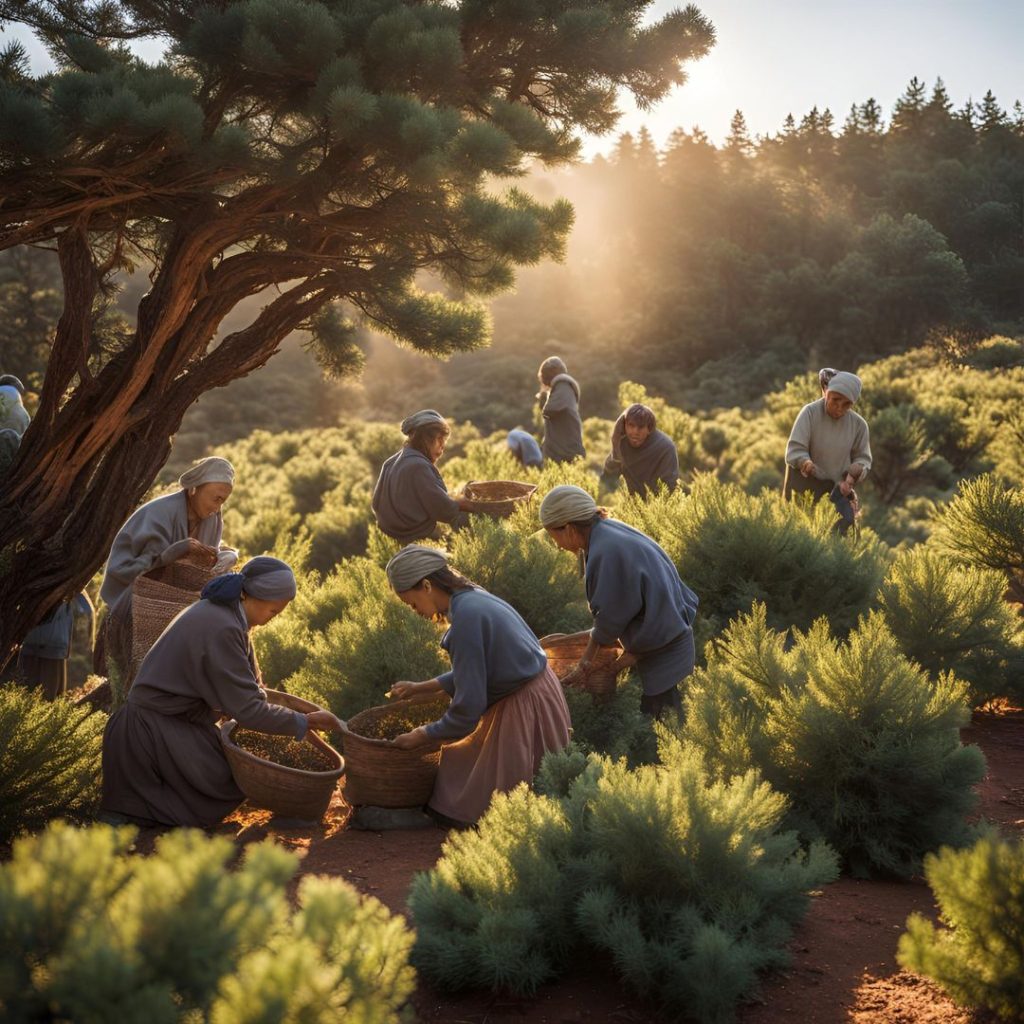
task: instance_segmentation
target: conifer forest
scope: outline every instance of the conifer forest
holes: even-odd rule
[[[928,79],[907,65],[898,97],[876,91],[893,41],[879,32],[875,62],[852,53],[863,91],[833,111],[805,81],[806,104],[757,127],[738,103],[716,124],[694,124],[688,105],[738,44],[721,2],[673,7],[662,0],[0,0],[0,1019],[17,1024],[412,1024],[661,1024],[979,1024],[1024,1018],[1024,96],[952,84],[987,65],[965,40],[961,62]],[[776,61],[773,82],[743,81],[750,104],[797,72]],[[991,69],[1014,46],[990,25]]]

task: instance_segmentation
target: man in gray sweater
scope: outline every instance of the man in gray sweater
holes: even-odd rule
[[[844,507],[848,505],[853,486],[865,477],[872,464],[868,424],[852,407],[859,399],[863,387],[858,376],[840,370],[827,383],[827,389],[823,397],[804,406],[798,415],[788,441],[785,460],[787,465],[783,493],[786,498],[794,493],[811,492],[818,498],[830,495],[845,520]]]

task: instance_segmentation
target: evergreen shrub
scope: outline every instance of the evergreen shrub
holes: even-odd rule
[[[572,956],[605,951],[629,988],[662,1004],[673,1019],[688,1015],[710,1022],[732,1021],[736,1004],[753,990],[759,970],[786,962],[785,941],[806,908],[807,892],[835,876],[835,857],[823,844],[801,854],[795,834],[777,831],[787,802],[753,773],[725,782],[709,783],[697,754],[662,732],[661,765],[629,769],[625,764],[572,748],[545,758],[538,781],[540,795],[522,786],[495,799],[476,830],[450,835],[436,868],[415,878],[409,899],[418,930],[412,961],[428,980],[448,990],[481,986],[527,993],[563,970]]]
[[[819,615],[827,615],[837,633],[848,633],[874,596],[885,572],[882,545],[865,535],[856,544],[831,532],[836,514],[826,501],[811,509],[766,493],[754,497],[704,474],[695,480],[690,493],[659,494],[645,501],[627,497],[615,509],[619,518],[655,539],[675,563],[682,578],[700,597],[700,612],[717,632],[736,614],[748,611],[756,600],[766,603],[773,627],[807,629]]]
[[[630,675],[625,683],[620,684],[610,699],[604,702],[596,702],[591,694],[577,687],[565,687],[564,691],[570,713],[573,741],[582,752],[606,755],[615,760],[625,758],[630,767],[657,761],[657,748],[652,718],[640,711],[641,687],[635,676]]]
[[[107,716],[87,708],[78,708],[65,699],[47,703],[38,693],[13,684],[0,687],[0,844],[8,844],[17,833],[39,829],[55,817],[86,818],[98,805],[102,738]]]
[[[1017,602],[1024,603],[1024,489],[1007,486],[992,473],[962,482],[957,496],[937,513],[934,535],[936,544],[955,557],[970,564],[1000,570],[1007,576],[1012,595]]]
[[[934,550],[920,546],[903,553],[892,566],[879,593],[879,603],[888,626],[906,654],[934,677],[947,670],[971,685],[970,700],[973,707],[999,695],[1019,699],[1024,695],[1024,638],[1019,617],[1003,599],[1006,583],[1004,575],[996,570],[958,564]]]
[[[485,516],[474,516],[470,527],[456,532],[447,542],[452,564],[469,578],[513,606],[538,636],[556,632],[569,633],[589,627],[592,621],[577,563],[544,537],[518,533],[501,519],[495,520]]]
[[[925,872],[940,910],[940,927],[918,914],[911,915],[899,943],[897,957],[902,966],[934,980],[955,1002],[968,1007],[984,1008],[1009,1021],[1024,1021],[1024,841],[985,836],[970,849],[960,851],[945,849],[925,859]]]
[[[0,1013],[6,1021],[74,1020],[80,1024],[215,1021],[219,1024],[254,1024],[265,1021],[334,1022],[341,1019],[367,1024],[396,1023],[415,982],[407,957],[413,939],[402,918],[337,879],[306,877],[298,884],[297,909],[290,908],[287,886],[298,868],[299,857],[270,842],[248,847],[240,866],[227,870],[237,850],[226,838],[209,838],[196,830],[178,830],[160,837],[151,857],[131,855],[134,829],[96,826],[81,831],[57,822],[40,835],[16,841],[12,860],[0,867],[0,942],[5,952],[5,968],[0,973]]]
[[[788,823],[806,838],[826,838],[854,874],[884,873],[907,877],[919,871],[923,856],[943,845],[962,846],[974,836],[965,819],[978,801],[974,788],[985,772],[984,758],[976,746],[961,746],[958,730],[969,721],[968,686],[945,672],[935,680],[906,658],[878,612],[867,617],[844,643],[838,643],[822,618],[788,648],[786,634],[770,629],[765,608],[758,603],[750,614],[736,619],[710,648],[706,669],[698,669],[690,685],[682,734],[700,750],[715,778],[730,778],[754,767],[792,802]]]

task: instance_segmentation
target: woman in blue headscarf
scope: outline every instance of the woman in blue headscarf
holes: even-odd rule
[[[243,801],[220,745],[216,724],[222,715],[236,719],[243,728],[303,739],[309,729],[338,729],[341,723],[326,709],[305,714],[269,703],[259,683],[249,631],[254,627],[264,625],[282,611],[296,594],[296,582],[290,566],[278,559],[262,556],[250,560],[240,572],[218,577],[205,586],[199,601],[179,614],[166,628],[142,662],[125,704],[110,717],[104,737],[101,817],[112,822],[208,827],[217,824]]]

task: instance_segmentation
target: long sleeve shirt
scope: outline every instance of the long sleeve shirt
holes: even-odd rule
[[[816,478],[838,482],[849,468],[855,464],[862,467],[862,478],[872,465],[868,426],[865,420],[853,410],[848,410],[840,419],[835,419],[826,412],[825,399],[821,398],[804,406],[798,415],[788,440],[785,460],[788,465],[796,469],[808,458],[814,463]]]
[[[379,527],[386,534],[404,544],[430,536],[440,521],[460,526],[466,517],[460,510],[457,502],[449,495],[441,475],[428,457],[417,449],[406,446],[384,462],[374,489],[371,505]]]
[[[481,588],[453,592],[449,610],[450,627],[440,643],[451,657],[452,669],[438,678],[442,688],[452,696],[452,702],[442,718],[426,726],[425,731],[432,739],[449,741],[463,738],[473,732],[488,707],[517,690],[544,670],[547,658],[535,635],[511,605]]]
[[[585,455],[582,437],[582,424],[578,406],[580,391],[578,383],[567,374],[559,374],[553,379],[543,405],[544,431],[542,446],[545,458],[555,462],[566,462]]]
[[[157,713],[213,723],[222,714],[235,719],[244,728],[303,739],[307,729],[307,715],[270,703],[257,681],[254,658],[244,612],[238,602],[224,605],[201,599],[177,616],[161,635],[143,660],[128,696],[128,702]]]
[[[586,590],[594,620],[591,634],[598,643],[609,646],[619,640],[626,651],[639,655],[658,650],[692,629],[698,603],[698,597],[681,580],[674,564],[658,544],[644,534],[621,522],[605,518],[592,525],[586,559]]]
[[[629,493],[642,495],[656,487],[658,482],[662,480],[671,491],[677,486],[679,477],[678,453],[674,442],[662,431],[654,429],[639,447],[632,447],[625,433],[625,414],[621,414],[614,426],[612,436],[612,450],[604,463],[604,471],[611,475],[623,474]]]

